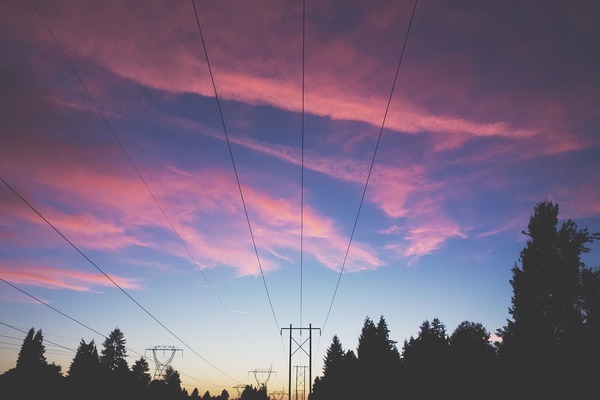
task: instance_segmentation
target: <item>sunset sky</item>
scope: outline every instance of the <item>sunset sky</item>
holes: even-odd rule
[[[291,1],[7,1],[0,6],[0,329],[0,374],[13,367],[27,329],[43,329],[48,358],[67,370],[81,339],[101,345],[112,329],[121,328],[127,341],[129,366],[144,353],[155,370],[149,347],[170,345],[183,350],[172,361],[186,389],[219,394],[224,388],[237,398],[236,384],[256,384],[252,370],[273,368],[268,390],[288,390],[288,326],[321,328],[313,333],[313,378],[321,372],[324,353],[336,333],[345,349],[355,349],[364,319],[384,317],[397,344],[417,334],[422,321],[439,318],[450,334],[461,321],[481,322],[491,334],[506,324],[512,291],[509,281],[526,239],[523,233],[536,202],[550,200],[559,204],[559,219],[574,219],[579,226],[600,232],[600,3],[595,1],[418,1],[400,64],[414,1],[323,0]],[[589,266],[600,265],[600,246],[596,243],[584,260]],[[292,365],[308,365],[307,356],[296,353]]]

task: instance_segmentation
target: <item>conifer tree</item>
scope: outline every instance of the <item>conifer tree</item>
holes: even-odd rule
[[[559,206],[549,201],[537,203],[530,218],[527,231],[523,232],[529,239],[520,254],[519,264],[515,263],[511,283],[513,291],[509,312],[512,317],[498,333],[502,340],[499,350],[507,373],[515,372],[508,377],[515,387],[528,387],[531,393],[538,395],[561,395],[560,390],[568,391],[562,395],[572,396],[571,387],[581,387],[581,379],[587,368],[581,362],[588,359],[590,350],[594,348],[597,338],[592,339],[589,334],[589,313],[596,306],[586,301],[590,282],[586,267],[580,256],[590,251],[588,244],[600,238],[600,234],[588,232],[587,228],[581,229],[571,220],[564,221],[558,229],[558,216]]]
[[[22,371],[30,372],[37,371],[48,365],[45,355],[45,347],[43,344],[43,337],[41,329],[36,332],[32,327],[28,332],[24,340],[16,362],[16,369]]]
[[[125,345],[126,343],[123,332],[119,328],[115,328],[109,335],[103,343],[103,349],[101,353],[100,360],[102,367],[108,372],[109,376],[122,375],[128,371],[128,365],[126,359],[127,353]]]

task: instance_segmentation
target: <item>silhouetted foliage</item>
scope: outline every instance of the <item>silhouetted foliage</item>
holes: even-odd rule
[[[344,352],[342,345],[337,335],[333,337],[332,343],[328,348],[324,359],[323,376],[316,378],[313,387],[313,391],[309,396],[311,400],[342,398],[346,399],[350,397],[354,388],[352,385],[348,385],[348,382],[352,382],[357,373],[357,358],[351,350]]]
[[[19,353],[15,367],[0,376],[0,393],[11,394],[11,399],[22,399],[27,400],[37,398],[51,394],[57,396],[64,397],[64,378],[61,373],[61,367],[53,363],[48,363],[45,356],[45,348],[43,344],[43,335],[41,330],[36,331],[32,327],[28,332],[24,340]]]
[[[417,336],[404,341],[401,354],[391,338],[388,326],[382,315],[377,324],[366,316],[358,340],[356,352],[344,349],[336,334],[325,354],[322,374],[314,380],[310,400],[354,400],[394,398],[421,399],[446,398],[476,399],[484,397],[504,398],[594,398],[600,391],[597,363],[600,356],[600,269],[585,266],[580,256],[589,251],[588,244],[600,238],[600,234],[592,234],[568,220],[558,228],[558,206],[550,202],[540,202],[535,208],[528,225],[528,240],[512,270],[513,295],[509,312],[512,317],[497,333],[503,339],[494,346],[490,343],[490,334],[481,323],[462,321],[448,337],[445,325],[437,318],[422,322]],[[61,375],[61,366],[46,361],[42,331],[31,328],[24,339],[14,368],[0,375],[0,395],[10,394],[10,400],[31,400],[45,398],[73,400],[229,400],[229,393],[224,389],[219,396],[211,396],[208,390],[202,397],[196,388],[190,396],[182,387],[180,373],[169,366],[165,371],[164,379],[151,381],[148,362],[141,356],[129,370],[126,359],[125,337],[118,327],[105,339],[100,357],[93,340],[87,343],[82,339],[65,378]],[[257,388],[247,385],[239,400],[269,400],[266,387]]]
[[[18,356],[16,364],[16,369],[22,371],[35,371],[43,368],[48,364],[44,354],[45,352],[45,348],[43,344],[43,337],[41,329],[36,332],[32,327],[25,338]]]
[[[97,349],[93,339],[88,344],[82,339],[80,343],[75,356],[68,370],[67,379],[69,383],[69,394],[71,398],[75,399],[83,397],[96,398],[100,398],[102,386],[101,377],[101,366]]]
[[[149,373],[150,369],[149,364],[143,357],[140,357],[134,364],[131,369],[131,386],[132,396],[135,398],[142,399],[146,395],[149,385],[151,381],[151,377]]]
[[[128,369],[126,358],[127,354],[126,347],[126,341],[123,333],[119,328],[115,328],[105,340],[103,343],[103,350],[101,351],[100,362],[103,368],[107,371],[110,376],[123,375]]]
[[[512,306],[508,309],[512,317],[498,333],[503,339],[498,350],[514,388],[526,388],[531,394],[556,396],[561,390],[565,396],[573,396],[573,390],[582,385],[578,382],[586,375],[587,367],[582,363],[596,359],[599,354],[589,353],[597,350],[598,336],[593,337],[588,316],[594,317],[595,310],[598,306],[593,297],[594,285],[593,273],[585,268],[580,256],[590,250],[586,245],[600,238],[599,234],[590,234],[587,229],[578,229],[574,221],[566,220],[558,230],[558,205],[545,201],[537,204],[530,219],[527,232],[523,232],[529,238],[520,255],[520,266],[516,264],[512,269],[513,276],[510,282],[513,288]]]
[[[269,400],[269,397],[267,393],[266,387],[262,386],[258,388],[256,388],[251,385],[247,385],[244,389],[240,397],[240,400]]]
[[[127,357],[126,342],[123,332],[119,328],[115,328],[103,342],[103,348],[99,357],[103,375],[104,383],[103,389],[106,395],[114,399],[128,398],[130,395],[129,391],[132,387],[130,381],[130,373],[126,358]]]
[[[445,326],[437,317],[431,321],[425,320],[421,325],[417,338],[411,336],[409,340],[405,340],[402,351],[402,375],[406,382],[406,391],[413,396],[425,393],[429,396],[436,397],[449,390],[449,382],[448,369],[450,365],[450,348]]]
[[[496,351],[490,340],[490,334],[481,323],[462,321],[449,337],[450,363],[448,374],[450,390],[455,393],[461,393],[461,398],[479,398],[486,391],[497,392],[493,389],[497,384],[497,372]]]

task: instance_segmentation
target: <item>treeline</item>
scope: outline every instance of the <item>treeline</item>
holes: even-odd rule
[[[322,375],[314,380],[309,400],[348,400],[460,398],[464,399],[487,398],[559,398],[596,399],[600,389],[600,269],[587,267],[581,260],[582,254],[589,252],[588,244],[600,239],[600,234],[581,229],[570,219],[558,226],[558,206],[550,202],[540,202],[535,207],[525,234],[528,240],[512,270],[513,294],[507,324],[495,332],[500,340],[490,343],[491,335],[481,323],[464,321],[449,335],[440,319],[424,320],[416,337],[405,340],[399,351],[383,316],[376,323],[367,316],[360,334],[356,351],[344,349],[338,337],[334,336],[325,356]],[[148,363],[142,356],[129,368],[123,332],[117,328],[106,338],[99,353],[93,340],[87,343],[82,339],[67,372],[63,375],[61,366],[46,361],[42,331],[31,328],[25,338],[14,368],[0,376],[0,394],[2,398],[30,400],[43,398],[101,400],[229,400],[229,393],[225,390],[213,397],[208,391],[201,397],[196,389],[190,394],[181,387],[180,374],[172,368],[167,369],[162,379],[151,380]],[[241,396],[241,400],[269,400],[266,388],[247,386]]]
[[[15,367],[0,376],[0,393],[4,398],[28,400],[46,398],[72,400],[80,399],[99,400],[109,399],[114,400],[134,400],[138,399],[157,400],[229,400],[229,393],[224,389],[219,396],[211,396],[208,391],[201,397],[196,387],[191,394],[181,387],[180,373],[170,366],[165,369],[164,376],[159,379],[151,379],[149,363],[144,357],[138,358],[130,368],[126,359],[127,355],[126,342],[123,332],[117,328],[113,330],[102,344],[102,349],[99,354],[94,339],[87,343],[82,339],[66,374],[62,375],[62,367],[54,363],[47,363],[42,331],[31,328],[24,339]],[[250,394],[256,389],[247,386],[246,391]],[[10,397],[3,396],[10,393]]]
[[[512,270],[513,294],[509,311],[512,318],[495,333],[501,339],[491,344],[490,333],[479,323],[464,321],[451,334],[447,334],[445,325],[437,318],[423,321],[417,336],[405,340],[399,352],[396,342],[390,339],[387,323],[382,316],[377,324],[367,317],[359,337],[357,351],[345,350],[336,335],[326,352],[322,376],[315,380],[310,400],[397,399],[474,398],[597,399],[600,389],[600,269],[586,267],[580,256],[590,251],[588,244],[600,238],[600,234],[581,229],[570,219],[558,226],[558,205],[548,202],[540,202],[535,207],[525,234],[528,240]]]

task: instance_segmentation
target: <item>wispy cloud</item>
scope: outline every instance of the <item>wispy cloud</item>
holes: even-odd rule
[[[55,289],[63,289],[81,292],[97,292],[99,288],[114,287],[114,285],[107,277],[100,273],[89,273],[76,270],[54,267],[46,265],[14,265],[4,261],[0,266],[0,273],[3,278],[11,283]],[[138,290],[142,288],[138,279],[134,279],[108,274],[110,278],[123,289],[132,290]]]

